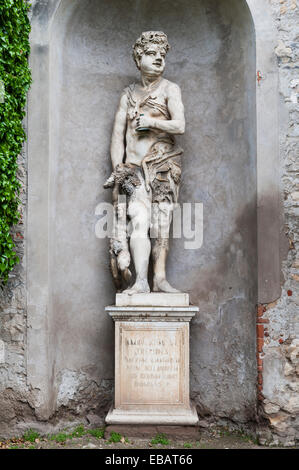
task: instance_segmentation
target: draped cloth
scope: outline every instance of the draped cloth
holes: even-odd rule
[[[170,202],[177,202],[178,196],[179,185],[181,174],[181,163],[178,157],[184,152],[181,148],[175,144],[174,139],[169,135],[157,136],[157,140],[152,145],[149,151],[142,161],[141,165],[144,173],[145,183],[148,192],[151,188],[153,192],[153,197],[152,202],[162,202],[162,200],[167,200]],[[129,120],[132,120],[140,114],[143,107],[148,107],[160,112],[167,120],[171,119],[167,106],[156,101],[157,98],[152,94],[160,83],[158,82],[154,87],[137,98],[134,93],[135,89],[135,84],[131,85],[125,89],[128,105],[127,115]]]

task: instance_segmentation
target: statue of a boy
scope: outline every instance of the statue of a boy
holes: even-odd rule
[[[169,48],[167,37],[163,32],[147,31],[140,36],[133,47],[133,56],[141,75],[140,83],[131,85],[123,91],[115,118],[111,144],[111,156],[113,172],[104,187],[113,187],[113,200],[116,211],[116,221],[110,247],[112,272],[118,290],[122,289],[123,281],[130,281],[131,275],[129,268],[131,252],[136,272],[136,280],[133,286],[124,291],[130,294],[150,292],[148,281],[148,270],[150,254],[153,258],[153,291],[166,292],[179,292],[170,285],[166,279],[166,263],[169,245],[169,231],[172,218],[173,204],[177,202],[181,172],[180,157],[183,151],[175,144],[174,135],[184,133],[185,129],[184,109],[179,86],[162,77],[165,66],[165,58]],[[132,230],[129,251],[126,217],[130,218]],[[117,201],[120,194],[127,195],[125,207]]]

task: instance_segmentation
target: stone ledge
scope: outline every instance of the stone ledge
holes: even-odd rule
[[[118,409],[114,409],[112,405],[105,420],[108,425],[149,425],[158,426],[162,425],[171,426],[198,426],[198,417],[195,406],[191,404],[189,408],[174,410],[174,409],[167,411],[155,412],[147,410],[141,411],[129,411]]]
[[[165,307],[161,306],[151,307],[132,306],[128,307],[112,306],[107,306],[105,310],[113,319],[115,321],[135,321],[139,322],[146,321],[163,321],[167,322],[172,321],[190,322],[195,315],[199,312],[199,308],[195,306],[181,307]]]

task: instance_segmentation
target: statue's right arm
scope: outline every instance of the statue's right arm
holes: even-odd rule
[[[125,92],[121,97],[118,109],[116,113],[112,135],[110,151],[113,169],[113,171],[118,164],[122,164],[125,152],[125,135],[127,123],[127,96]]]

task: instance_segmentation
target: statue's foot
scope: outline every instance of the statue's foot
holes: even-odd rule
[[[143,280],[137,280],[133,286],[123,291],[124,294],[132,295],[138,293],[148,293],[150,292],[150,288],[147,280],[145,279],[141,279]]]
[[[180,293],[180,291],[172,287],[165,278],[163,279],[154,279],[153,287],[153,291],[156,292],[175,293]]]

